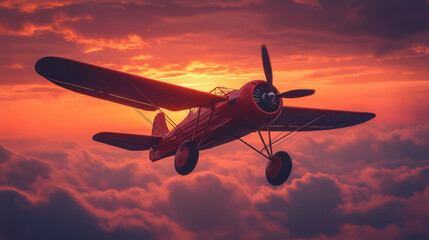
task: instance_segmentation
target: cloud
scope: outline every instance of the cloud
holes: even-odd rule
[[[190,178],[190,179],[177,180],[168,184],[168,198],[166,202],[162,204],[163,211],[187,229],[200,233],[200,237],[217,238],[221,238],[226,237],[225,232],[232,233],[238,229],[242,229],[244,224],[240,222],[247,218],[246,213],[250,207],[250,203],[247,197],[231,182],[227,185],[216,175],[203,173]],[[235,233],[232,235],[229,234],[228,238],[233,240]]]
[[[427,183],[427,162],[419,160],[420,165],[392,165],[388,168],[379,164],[377,159],[370,167],[364,162],[353,163],[352,168],[342,167],[342,171],[338,171],[329,164],[325,164],[325,173],[318,173],[317,167],[310,171],[309,165],[299,157],[295,158],[294,177],[281,187],[273,188],[266,184],[263,174],[265,165],[258,156],[252,154],[242,146],[233,143],[225,146],[236,150],[224,155],[211,150],[203,152],[195,173],[185,177],[176,175],[169,159],[155,163],[149,168],[141,163],[141,156],[118,150],[100,151],[68,144],[63,152],[34,152],[43,163],[49,159],[49,178],[38,177],[37,184],[27,184],[18,192],[17,183],[2,180],[2,192],[9,191],[7,196],[14,195],[14,200],[9,201],[11,211],[17,211],[18,215],[32,213],[33,209],[44,209],[56,203],[57,208],[81,209],[73,222],[80,218],[90,226],[91,236],[117,236],[130,233],[132,237],[149,235],[161,238],[169,238],[174,235],[184,238],[229,239],[335,238],[357,235],[370,238],[388,232],[394,236],[425,236],[429,233],[420,226],[425,220],[426,214],[420,214],[413,227],[407,223],[417,209],[412,206],[422,206],[429,190]],[[416,145],[426,138],[415,134],[417,129],[402,129],[372,139],[371,146],[395,139],[399,141],[410,140]],[[342,135],[344,143],[352,145],[371,136],[375,130],[367,135],[351,132]],[[7,156],[0,166],[10,165],[16,161],[22,161],[24,156],[3,148],[1,156]],[[316,135],[315,142],[324,146],[321,151],[313,148],[323,154],[325,147],[335,152],[339,149],[330,147],[333,143],[329,136]],[[342,154],[332,154],[330,159],[335,162],[345,161]],[[34,172],[22,170],[22,178],[34,179]],[[71,230],[58,225],[61,231],[57,234],[64,234]],[[312,162],[323,162],[324,154],[320,155]],[[301,144],[298,140],[290,148],[294,149]],[[37,235],[46,236],[44,232],[31,232]],[[25,208],[17,207],[22,205],[29,206]]]
[[[69,1],[65,2],[51,1],[44,3],[27,3],[19,1],[14,4],[4,4],[0,11],[0,31],[2,35],[0,42],[5,48],[5,57],[0,60],[0,73],[10,77],[2,79],[1,84],[46,83],[43,79],[34,74],[33,64],[41,57],[48,55],[62,56],[106,66],[111,65],[116,69],[177,83],[185,81],[210,82],[209,86],[197,87],[209,92],[213,85],[225,85],[237,87],[248,80],[262,77],[257,52],[259,44],[265,41],[276,54],[278,66],[274,66],[276,70],[303,70],[296,78],[297,82],[304,80],[323,80],[329,83],[342,84],[399,80],[418,81],[426,78],[426,61],[429,36],[425,27],[427,2],[415,0],[408,4],[397,1],[383,5],[369,1],[362,2],[326,1],[240,1],[215,3],[184,1],[141,2],[137,1],[124,1],[120,3],[107,1]],[[187,68],[195,63],[212,64],[209,68],[199,69],[190,73]],[[291,55],[309,56],[305,61],[289,59]],[[153,56],[145,60],[133,61],[132,57],[139,56]],[[167,70],[173,63],[182,67],[179,71]],[[11,62],[25,68],[10,68]],[[327,59],[323,64],[314,59]],[[225,78],[232,80],[226,84]]]
[[[377,167],[395,168],[401,165],[425,166],[429,157],[428,142],[415,139],[415,136],[419,136],[422,129],[426,129],[428,125],[424,124],[414,128],[393,132],[385,131],[376,129],[369,126],[365,128],[344,130],[334,133],[329,138],[327,134],[324,139],[316,140],[310,137],[303,137],[296,140],[293,144],[297,146],[293,149],[301,160],[301,166],[311,171],[318,171],[339,174],[340,171],[351,171],[373,166]],[[314,156],[317,156],[317,162]]]
[[[62,89],[55,87],[35,84],[35,85],[28,84],[26,85],[20,85],[8,86],[0,85],[0,102],[3,101],[29,100],[34,99],[38,99],[40,100],[45,99],[58,98],[68,92],[66,92]]]
[[[3,146],[0,145],[0,163],[7,162],[11,159],[12,159],[13,155],[13,153],[9,150]]]
[[[381,168],[377,169],[368,167],[358,172],[358,182],[363,186],[369,190],[388,196],[393,196],[401,198],[408,198],[418,193],[423,193],[429,180],[429,167],[427,166],[423,167],[411,168],[407,166],[403,166],[392,169]]]
[[[286,197],[278,193],[274,193],[267,196],[267,201],[258,204],[258,208],[267,215],[267,219],[273,219],[279,224],[283,226],[289,231],[290,237],[295,238],[302,238],[315,237],[320,235],[331,236],[339,232],[342,222],[341,215],[337,208],[343,203],[340,189],[335,180],[327,175],[316,175],[307,174],[303,178],[294,180],[290,188],[286,189]]]
[[[19,189],[26,190],[30,188],[32,184],[39,180],[49,180],[52,169],[48,164],[40,160],[24,157],[26,156],[17,155],[11,151],[1,146],[0,164],[0,182],[4,185],[15,187]]]
[[[142,228],[117,228],[112,231],[107,231],[99,225],[96,217],[95,217],[79,204],[75,199],[65,192],[61,191],[57,191],[50,194],[47,202],[39,203],[34,203],[16,191],[6,191],[2,190],[0,193],[0,203],[2,207],[0,210],[0,235],[7,239],[27,239],[31,238],[44,239],[144,239],[156,239],[149,231]]]

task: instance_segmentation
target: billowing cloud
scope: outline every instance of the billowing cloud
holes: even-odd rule
[[[98,223],[98,219],[84,209],[78,202],[65,192],[58,191],[50,194],[48,202],[36,204],[19,193],[15,191],[2,190],[0,193],[0,202],[3,206],[0,211],[1,215],[0,220],[1,224],[0,231],[1,236],[7,239],[26,239],[30,238],[49,239],[119,239],[154,239],[154,236],[148,231],[142,228],[118,228],[112,231],[104,230]]]
[[[343,202],[340,189],[335,180],[326,175],[307,175],[300,179],[295,180],[291,186],[286,192],[286,196],[276,193],[271,194],[267,196],[267,201],[259,204],[259,209],[266,214],[268,219],[272,219],[289,231],[290,237],[295,238],[300,238],[315,237],[321,235],[330,236],[337,234],[342,224],[341,214],[338,209],[339,205]]]
[[[46,163],[40,160],[17,155],[2,146],[1,148],[0,163],[2,163],[0,166],[0,182],[4,185],[14,187],[19,189],[26,190],[34,183],[38,180],[43,180],[50,179],[50,175],[52,168]]]
[[[123,152],[102,153],[90,150],[69,149],[64,154],[30,153],[40,156],[36,158],[16,153],[3,147],[1,168],[5,176],[14,171],[7,166],[16,166],[25,159],[33,159],[38,162],[48,164],[51,170],[47,172],[21,170],[21,178],[32,179],[33,184],[20,185],[10,181],[2,181],[2,197],[15,199],[3,202],[12,211],[17,211],[17,216],[24,217],[41,214],[52,205],[62,208],[70,208],[81,213],[77,216],[69,216],[65,211],[66,221],[72,224],[82,218],[90,227],[80,234],[109,237],[120,236],[166,238],[179,234],[184,238],[232,239],[291,238],[339,238],[353,235],[372,237],[388,232],[396,237],[425,236],[429,234],[423,226],[428,212],[423,205],[429,190],[427,183],[427,161],[417,160],[418,164],[407,164],[401,155],[396,156],[400,162],[387,168],[381,159],[368,166],[364,161],[353,162],[353,168],[344,167],[343,171],[331,170],[329,163],[324,169],[324,173],[311,173],[302,156],[295,155],[294,177],[280,188],[267,187],[263,174],[264,165],[257,156],[234,143],[239,154],[216,154],[212,151],[203,152],[195,173],[185,177],[172,174],[172,163],[168,159],[155,163],[149,169],[145,163],[135,161],[139,156],[129,157]],[[397,130],[401,137],[372,139],[372,146],[382,145],[384,141],[402,143],[405,136],[415,144],[424,139],[409,129]],[[335,151],[332,147],[318,148],[317,144],[332,143],[331,139],[325,136],[305,147],[321,153]],[[344,155],[328,155],[339,165],[348,164]],[[413,227],[407,223],[414,211],[421,211]],[[363,141],[368,136],[352,134],[349,143]],[[13,231],[7,234],[0,232],[2,236],[12,239],[21,239],[14,234],[19,234]],[[49,232],[39,232],[29,227],[33,234],[48,236]],[[56,234],[64,234],[72,230],[53,224],[63,230]],[[320,155],[311,161],[329,161]],[[64,158],[62,164],[53,160],[59,157]],[[404,156],[412,156],[413,153],[405,151]],[[43,218],[41,224],[52,224]],[[33,178],[37,172],[39,180]],[[242,156],[248,156],[245,162]]]

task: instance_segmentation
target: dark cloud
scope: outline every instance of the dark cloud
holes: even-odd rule
[[[196,7],[180,5],[173,3],[138,4],[134,3],[83,3],[81,4],[71,5],[67,6],[62,9],[67,15],[74,16],[81,16],[90,15],[91,19],[73,22],[69,21],[63,26],[69,26],[88,37],[123,36],[131,34],[137,34],[144,39],[152,38],[156,37],[167,36],[167,31],[163,35],[159,35],[159,27],[163,28],[165,24],[172,26],[177,26],[178,29],[182,29],[180,24],[175,24],[169,21],[184,18],[192,18],[198,15],[209,14],[223,9],[215,6],[204,6]],[[179,32],[172,27],[169,35],[177,35]],[[187,33],[183,31],[181,34]]]
[[[21,11],[18,9],[11,9],[0,7],[0,21],[2,25],[2,28],[14,31],[19,31],[24,28],[26,24],[31,24],[39,26],[46,25],[50,25],[53,20],[53,15],[57,12],[53,9],[49,9],[44,11],[39,11],[31,13]]]
[[[383,159],[402,159],[406,158],[415,161],[420,161],[429,159],[429,149],[427,143],[419,144],[421,143],[416,143],[409,139],[401,139],[401,136],[395,134],[389,139],[385,141],[379,141],[377,148],[379,148],[378,150],[384,154]]]
[[[3,184],[19,188],[20,189],[28,189],[37,179],[39,177],[42,179],[50,179],[50,174],[52,170],[50,166],[47,164],[35,159],[24,159],[22,160],[14,161],[8,165],[8,171],[2,171],[2,177],[0,177],[2,184]]]
[[[28,239],[126,239],[156,239],[148,230],[141,228],[117,228],[112,231],[107,231],[100,226],[96,217],[91,214],[66,192],[58,191],[51,194],[47,202],[36,204],[30,201],[24,196],[14,191],[0,191],[0,228],[0,234],[3,238],[11,240]]]
[[[157,173],[147,169],[143,169],[144,165],[140,162],[132,161],[127,161],[124,163],[116,163],[108,164],[106,161],[109,156],[97,155],[85,150],[81,151],[74,151],[68,158],[70,165],[67,167],[71,167],[71,173],[78,172],[80,173],[84,183],[84,185],[92,190],[100,190],[102,191],[110,189],[123,190],[135,187],[147,187],[150,183],[159,183],[160,179]],[[123,155],[118,156],[123,158]]]
[[[363,130],[356,130],[360,136],[357,138],[349,138],[353,135],[348,135],[343,131],[344,134],[340,135],[335,134],[328,137],[321,141],[316,141],[311,138],[299,139],[303,142],[294,150],[303,152],[312,156],[317,156],[317,162],[312,158],[300,157],[300,165],[312,171],[317,171],[329,173],[340,173],[340,171],[352,171],[370,166],[379,167],[390,167],[395,168],[403,164],[418,166],[422,166],[427,165],[426,161],[429,160],[429,147],[428,142],[413,139],[406,136],[409,132],[397,133],[388,133],[373,129],[367,131]],[[413,136],[422,130],[421,128],[427,129],[421,126],[411,131]],[[344,137],[348,138],[347,141],[339,141]],[[350,129],[350,134],[355,131]]]
[[[9,150],[1,145],[0,146],[0,163],[7,162],[12,158],[14,154]]]
[[[274,27],[278,28],[282,27],[309,30],[313,31],[322,30],[333,33],[344,35],[360,36],[370,35],[390,39],[398,39],[407,38],[414,34],[429,31],[429,3],[424,0],[414,0],[410,1],[396,0],[387,2],[375,1],[356,1],[334,0],[320,0],[320,8],[315,8],[289,1],[269,1],[264,7],[272,11],[260,11],[267,13],[271,13],[269,17],[272,24],[270,28]]]
[[[62,29],[70,29],[82,37],[89,38],[118,39],[134,34],[139,36],[145,41],[156,38],[175,37],[191,34],[195,35],[202,34],[215,35],[242,41],[250,38],[263,40],[272,38],[274,42],[279,42],[294,38],[287,46],[304,48],[319,47],[325,45],[361,44],[367,40],[358,39],[353,43],[353,37],[365,38],[372,35],[389,41],[370,40],[376,45],[379,52],[388,52],[393,49],[408,47],[411,43],[401,40],[406,39],[410,41],[412,36],[421,33],[426,33],[429,28],[429,3],[423,0],[403,1],[397,0],[387,3],[376,1],[358,1],[330,0],[320,2],[320,7],[316,8],[291,1],[247,2],[245,1],[231,5],[206,3],[194,4],[187,2],[121,2],[79,2],[51,9],[43,9],[33,12],[24,12],[17,9],[1,8],[2,13],[0,21],[6,30],[20,32],[30,23],[36,26],[51,26],[52,29],[40,30],[45,33],[51,31],[62,36]],[[331,36],[330,33],[351,38],[346,40]],[[292,31],[291,34],[284,35],[286,31]],[[253,24],[242,24],[246,21]]]
[[[103,209],[112,212],[122,209],[136,209],[140,208],[139,199],[134,198],[132,194],[139,195],[139,190],[121,191],[112,190],[108,190],[102,192],[98,194],[91,194],[84,199],[91,205],[99,209]]]
[[[68,159],[68,154],[64,152],[56,151],[58,152],[28,152],[26,153],[27,155],[36,157],[40,159],[44,159],[48,161],[53,164],[56,164],[59,168],[63,168],[67,167]]]
[[[212,234],[218,237],[222,237],[223,233],[229,233],[227,239],[234,239],[240,238],[240,232],[244,231],[250,216],[247,216],[247,211],[251,206],[249,199],[233,184],[225,184],[218,176],[211,174],[200,174],[191,179],[173,181],[168,186],[168,201],[161,206],[164,212],[181,225],[187,229],[200,234],[200,238],[213,238]],[[237,231],[239,229],[243,230]]]
[[[262,183],[264,166],[258,157],[252,157],[245,151],[225,156],[212,151],[204,152],[199,170],[186,177],[173,175],[170,162],[160,162],[148,169],[140,165],[141,155],[130,155],[119,151],[103,152],[81,149],[75,144],[64,144],[64,150],[28,153],[36,157],[25,157],[5,148],[0,153],[8,160],[1,162],[2,169],[19,169],[23,183],[1,180],[2,186],[19,187],[26,192],[2,191],[0,195],[1,212],[0,225],[5,221],[3,216],[17,216],[8,223],[0,227],[0,235],[7,239],[23,239],[27,234],[47,239],[68,234],[74,238],[119,238],[125,236],[132,239],[147,236],[169,236],[179,234],[207,239],[269,239],[330,237],[360,236],[356,229],[369,229],[361,235],[372,237],[386,231],[395,232],[397,237],[427,236],[427,231],[420,227],[428,219],[425,204],[429,195],[427,161],[413,153],[425,146],[425,137],[414,133],[424,131],[425,127],[418,126],[381,134],[374,129],[365,134],[343,132],[344,146],[351,152],[347,155],[341,148],[334,148],[336,135],[318,135],[306,145],[298,142],[294,143],[306,149],[306,153],[315,157],[311,160],[322,165],[310,166],[302,156],[295,159],[295,177],[279,188],[268,187]],[[25,193],[34,194],[41,192],[45,201],[33,203]],[[73,193],[73,197],[67,192],[55,192],[46,198],[46,192],[52,192],[52,185]],[[36,229],[28,227],[30,220],[43,215]],[[71,234],[66,226],[82,228],[82,232]],[[23,233],[10,226],[19,224],[28,230]],[[389,167],[379,163],[390,159],[397,162]],[[58,223],[52,223],[57,217],[54,212],[66,218]],[[391,145],[398,153],[385,155]],[[15,146],[26,145],[29,141],[15,141]],[[43,168],[45,162],[49,162],[50,171]],[[55,233],[50,232],[45,226],[57,229]],[[367,154],[373,152],[379,152],[376,158]],[[44,180],[34,185],[34,179]],[[109,231],[99,226],[111,226]],[[249,157],[243,163],[243,154]],[[413,161],[419,165],[406,164]],[[412,228],[409,219],[414,219]],[[54,147],[62,144],[50,143]],[[300,149],[293,145],[292,149]]]
[[[282,225],[290,232],[290,236],[294,238],[300,238],[315,237],[320,235],[331,236],[339,232],[342,222],[341,215],[337,208],[343,201],[340,190],[334,180],[326,175],[316,176],[311,175],[306,177],[302,180],[296,180],[292,188],[287,191],[287,197],[275,194],[268,197],[268,201],[259,205],[259,209],[266,214],[268,219],[275,219],[278,223]]]
[[[10,186],[25,190],[29,188],[38,178],[44,179],[45,180],[50,179],[50,175],[52,168],[46,163],[40,160],[36,159],[28,158],[24,156],[16,154],[6,149],[0,145],[0,149],[2,150],[2,160],[7,163],[0,164],[0,181],[1,185],[6,186]]]
[[[380,229],[384,228],[391,224],[396,224],[403,225],[403,219],[401,213],[405,206],[405,204],[401,201],[390,201],[378,206],[377,206],[372,209],[365,211],[366,210],[361,210],[355,213],[345,215],[346,221],[354,224],[365,225],[369,225],[375,228]]]
[[[363,23],[362,30],[367,31],[371,34],[391,39],[396,39],[407,38],[415,34],[429,31],[429,3],[424,0],[410,0],[412,1],[395,0],[387,2],[377,1],[369,1],[364,1],[364,4],[360,3],[360,9],[355,12],[362,19]]]
[[[429,182],[429,167],[425,167],[423,168],[418,168],[413,170],[406,168],[404,169],[409,173],[407,174],[399,171],[393,172],[393,175],[388,174],[384,175],[384,173],[389,171],[384,170],[380,170],[380,173],[377,177],[381,180],[380,187],[379,191],[385,195],[395,196],[402,198],[408,198],[417,193],[422,194]]]
[[[358,1],[330,0],[320,2],[319,7],[300,4],[295,1],[240,1],[225,3],[196,2],[186,1],[177,2],[167,1],[149,2],[127,1],[122,2],[96,1],[86,2],[80,1],[49,7],[40,6],[33,11],[25,11],[17,7],[13,8],[0,7],[0,43],[3,47],[0,51],[4,56],[0,61],[0,74],[7,77],[2,79],[1,84],[46,83],[44,79],[34,73],[34,63],[40,58],[47,55],[63,56],[97,64],[115,63],[134,64],[129,59],[135,55],[131,50],[169,59],[169,64],[187,64],[196,58],[214,59],[224,62],[241,62],[255,68],[249,56],[254,56],[256,47],[262,42],[268,43],[280,55],[287,56],[299,54],[342,56],[346,55],[357,56],[375,55],[376,57],[391,56],[404,51],[408,51],[408,56],[397,56],[405,61],[401,67],[416,72],[415,76],[403,76],[404,79],[418,79],[425,78],[426,60],[420,51],[409,51],[417,47],[428,47],[429,5],[425,0],[402,1],[397,0],[386,3],[378,1]],[[352,79],[345,79],[341,82],[360,81],[380,81],[380,74]],[[159,59],[155,57],[144,61],[152,68],[160,67]],[[174,49],[169,50],[170,54],[166,57],[164,45],[174,43]],[[316,67],[315,63],[305,61],[305,69]],[[373,59],[370,63],[367,58],[364,65],[383,64]],[[23,68],[9,68],[17,63]],[[99,49],[95,52],[83,53],[91,49]],[[331,73],[322,71],[322,76]],[[138,38],[130,41],[130,36]],[[185,73],[174,73],[181,76]],[[230,44],[222,44],[225,40]],[[316,77],[318,73],[309,75]]]

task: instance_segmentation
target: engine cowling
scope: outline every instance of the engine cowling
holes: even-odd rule
[[[283,103],[281,98],[275,98],[268,102],[263,100],[263,94],[268,92],[268,85],[266,81],[259,80],[255,80],[248,83],[241,87],[238,94],[237,101],[243,120],[243,124],[247,127],[253,129],[258,129],[265,126],[270,123],[274,121],[280,114],[282,110]],[[279,91],[273,86],[273,91],[276,95]]]

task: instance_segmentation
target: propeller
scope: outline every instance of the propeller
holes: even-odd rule
[[[272,70],[267,48],[266,47],[264,43],[261,48],[262,55],[263,67],[266,78],[268,84],[268,88],[271,93],[273,90],[272,84],[273,80],[272,75]]]
[[[263,68],[267,82],[267,88],[263,88],[255,90],[255,97],[258,101],[258,105],[262,107],[265,110],[271,112],[276,110],[278,106],[278,98],[297,98],[302,97],[309,96],[315,93],[315,90],[311,89],[300,89],[292,90],[278,94],[273,93],[273,78],[271,65],[269,56],[268,51],[264,43],[261,48]]]
[[[276,93],[275,97],[280,98],[298,98],[302,97],[309,96],[315,93],[315,90],[311,89],[297,89],[295,90],[291,90],[283,93],[277,94]]]

